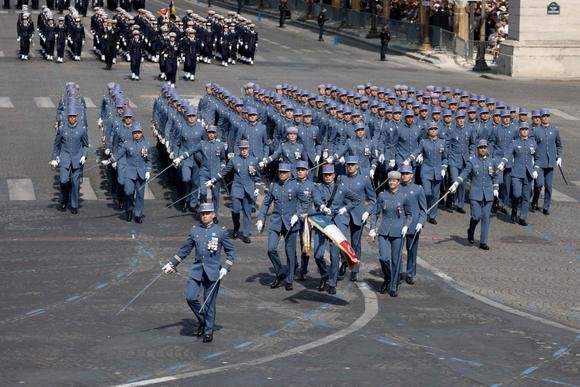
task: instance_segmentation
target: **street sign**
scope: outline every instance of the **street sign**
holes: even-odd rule
[[[555,2],[551,2],[547,7],[547,15],[559,15],[560,13],[560,8],[559,4]]]

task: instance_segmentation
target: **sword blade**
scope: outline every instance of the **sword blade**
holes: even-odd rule
[[[137,299],[164,274],[161,272],[154,277],[152,281],[151,281],[139,292],[122,308],[113,316],[115,317],[117,316],[125,310]]]
[[[558,166],[561,173],[563,179],[566,185],[568,185],[568,182],[564,174],[563,170],[561,166]]]

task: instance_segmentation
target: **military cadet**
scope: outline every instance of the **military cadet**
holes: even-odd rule
[[[550,119],[550,112],[544,109],[539,112],[541,119],[541,125],[534,127],[533,136],[537,143],[537,165],[540,167],[537,178],[532,201],[532,210],[539,210],[538,203],[539,197],[542,187],[544,187],[544,193],[543,214],[548,216],[551,203],[552,195],[552,184],[554,168],[562,166],[562,159],[563,149],[559,129],[551,124]]]
[[[296,162],[296,180],[299,186],[299,189],[303,192],[306,202],[302,212],[307,214],[314,208],[314,204],[319,202],[318,193],[318,187],[314,184],[312,180],[308,179],[309,165],[306,161],[300,161]],[[300,237],[301,255],[300,268],[298,280],[301,281],[305,280],[308,272],[308,264],[310,255],[310,251],[307,251],[305,246],[306,242],[304,239],[304,233],[305,227],[309,227],[305,218],[300,218]],[[299,264],[296,261],[296,266]]]
[[[341,183],[352,192],[357,195],[360,201],[358,205],[354,206],[348,213],[349,220],[348,225],[350,232],[351,245],[360,261],[362,261],[362,234],[364,226],[368,218],[373,215],[376,209],[376,196],[371,177],[359,171],[360,159],[360,155],[346,156],[346,175],[341,179]],[[352,270],[350,280],[357,281],[357,275],[361,265],[359,264]],[[339,275],[346,273],[346,263],[343,262],[339,271]]]
[[[409,204],[412,215],[412,220],[405,238],[407,257],[406,272],[402,276],[408,284],[413,285],[415,282],[417,257],[420,234],[427,217],[427,200],[422,186],[413,183],[413,168],[409,165],[404,165],[400,168],[401,178],[401,182],[400,189],[405,195]]]
[[[19,52],[21,60],[28,60],[29,58],[30,44],[34,36],[34,26],[30,18],[28,13],[23,13],[19,19],[17,23],[17,40],[20,44],[20,50]]]
[[[377,155],[378,151],[373,141],[369,139],[365,138],[366,126],[362,123],[360,123],[355,126],[354,133],[355,134],[352,138],[348,139],[344,145],[338,149],[337,153],[335,153],[334,158],[337,159],[342,163],[344,163],[344,156],[357,156],[360,173],[366,176],[370,176],[371,181],[374,177],[377,166]],[[332,159],[327,161],[331,163]]]
[[[371,221],[369,237],[374,241],[378,234],[379,240],[379,260],[383,274],[384,281],[380,289],[380,293],[388,293],[392,297],[397,297],[399,274],[401,271],[401,258],[403,245],[405,237],[413,219],[408,197],[400,187],[401,173],[397,171],[390,171],[388,174],[388,183],[389,189],[380,193],[377,199],[376,208],[376,212]],[[379,218],[382,219],[377,231],[377,224]]]
[[[60,123],[58,127],[52,149],[52,159],[50,163],[53,169],[60,165],[60,187],[61,191],[60,208],[63,212],[67,207],[70,201],[70,209],[72,214],[78,214],[78,204],[80,189],[80,184],[83,166],[85,164],[88,153],[89,145],[88,132],[85,126],[78,122],[81,106],[77,101],[72,100],[68,102],[67,111],[67,120]]]
[[[67,36],[67,32],[66,27],[64,23],[65,21],[64,17],[58,17],[58,24],[55,28],[55,34],[57,59],[57,63],[63,63],[63,60],[65,51]]]
[[[419,144],[420,134],[420,130],[414,122],[414,112],[411,110],[405,110],[404,117],[405,123],[396,130],[396,162],[397,166],[403,165],[405,160],[410,159],[412,152],[415,151]],[[423,158],[422,156],[418,156],[412,160],[412,166],[415,168],[416,163],[421,163]]]
[[[198,193],[200,185],[200,166],[198,158],[194,157],[200,143],[204,134],[204,131],[201,125],[197,120],[197,114],[195,109],[188,105],[185,110],[186,119],[185,124],[181,126],[175,141],[174,147],[176,155],[173,162],[176,167],[179,167],[181,179],[185,194],[190,196],[183,206],[182,211],[186,211],[187,207],[192,213],[197,208],[198,202]]]
[[[188,28],[186,32],[188,37],[182,39],[181,44],[181,48],[180,50],[184,58],[184,79],[187,80],[194,81],[195,79],[197,60],[197,46],[196,33],[193,28]]]
[[[514,139],[518,138],[517,128],[511,123],[511,114],[509,110],[502,110],[500,113],[500,124],[494,127],[494,131],[493,135],[494,141],[494,158],[502,160],[498,166],[499,171],[502,172],[502,177],[500,187],[499,209],[502,213],[507,214],[507,208],[510,204],[511,192],[512,155],[508,153]]]
[[[538,154],[537,151],[538,147],[536,141],[529,136],[529,125],[526,121],[519,125],[519,138],[515,139],[506,152],[506,156],[513,159],[511,175],[512,185],[512,208],[511,217],[512,223],[518,223],[523,226],[527,225],[527,219],[532,189],[532,184],[533,180],[537,179],[540,167],[537,163]],[[521,214],[518,217],[518,208]]]
[[[85,34],[84,27],[82,26],[80,17],[77,16],[74,20],[74,24],[67,30],[69,37],[71,53],[75,61],[80,61],[81,59],[82,48],[84,44],[85,38]]]
[[[219,289],[219,283],[231,268],[235,259],[234,245],[231,241],[226,229],[218,226],[214,223],[215,211],[212,203],[203,203],[200,207],[201,224],[193,227],[186,241],[177,253],[162,269],[164,273],[169,274],[176,272],[176,268],[191,252],[195,247],[195,260],[188,276],[186,296],[186,301],[196,317],[199,323],[196,336],[203,337],[203,343],[212,342],[216,313],[216,302]],[[199,298],[202,286],[204,290],[204,310],[202,310]],[[222,266],[221,260],[221,253],[222,247],[226,255],[226,260]]]
[[[297,160],[307,160],[307,155],[303,144],[297,141],[298,135],[298,129],[294,126],[292,126],[287,128],[287,141],[281,143],[275,151],[268,157],[263,159],[260,163],[260,167],[263,168],[268,164],[275,160],[280,160],[280,161],[291,165],[293,173],[295,172],[295,168]]]
[[[421,180],[425,193],[428,207],[430,207],[439,200],[441,182],[446,178],[448,160],[447,159],[446,141],[438,136],[438,128],[436,122],[431,122],[428,126],[427,134],[428,138],[422,140],[418,147],[403,164],[409,165],[421,155],[423,160],[421,171]],[[432,224],[437,224],[437,206],[434,206],[428,215],[428,222]]]
[[[202,188],[200,195],[202,201],[207,202],[212,201],[216,212],[219,213],[220,191],[221,183],[224,179],[215,177],[225,167],[227,159],[225,144],[218,139],[217,126],[209,125],[206,130],[207,140],[201,140],[200,149],[197,155],[200,167],[200,185]]]
[[[131,80],[140,80],[140,67],[143,60],[144,42],[139,31],[135,30],[132,33],[132,37],[133,36],[128,45],[127,56],[130,61],[131,73]]]
[[[117,46],[119,39],[119,35],[117,30],[113,28],[113,19],[107,19],[105,23],[105,29],[103,33],[103,41],[104,53],[103,53],[106,66],[105,69],[110,71],[117,55]]]
[[[449,166],[449,173],[452,181],[457,181],[459,175],[466,165],[470,155],[470,148],[471,134],[465,124],[465,113],[459,112],[455,115],[456,123],[454,127],[447,133],[446,144],[446,150]],[[465,198],[465,183],[461,181],[451,200],[452,206],[458,213],[465,214],[464,206]]]
[[[126,221],[131,223],[134,214],[136,223],[143,223],[144,192],[146,183],[150,176],[152,166],[150,146],[144,138],[142,133],[142,129],[140,123],[134,123],[132,127],[132,138],[124,142],[120,142],[118,146],[114,151],[112,157],[105,161],[116,162],[124,159],[125,165],[123,174],[125,198]]]
[[[303,143],[309,167],[313,167],[318,164],[321,154],[321,140],[322,140],[318,126],[312,124],[312,111],[309,109],[304,109],[302,113],[303,115],[303,122],[298,127],[298,135],[301,142]],[[311,175],[313,178],[314,174]]]
[[[251,243],[250,234],[250,229],[252,208],[258,195],[258,189],[256,185],[260,180],[260,174],[258,166],[258,159],[254,156],[250,154],[250,142],[247,140],[241,140],[238,144],[239,154],[235,155],[218,174],[217,178],[221,179],[226,177],[230,172],[234,173],[231,191],[232,206],[233,234],[234,239],[239,238],[240,218],[240,212],[243,212],[242,227],[242,241],[245,243]]]
[[[44,40],[45,44],[44,47],[45,59],[49,61],[54,60],[54,53],[55,43],[57,35],[56,26],[54,23],[54,20],[52,16],[48,16],[48,23],[45,28],[44,35]]]
[[[278,168],[278,179],[271,184],[269,189],[263,200],[256,225],[259,233],[263,232],[264,224],[270,205],[274,205],[269,226],[268,239],[268,254],[274,269],[276,276],[269,287],[276,288],[280,286],[283,280],[286,280],[285,287],[288,291],[292,290],[296,260],[296,240],[298,229],[297,225],[299,220],[300,212],[306,205],[307,201],[296,180],[291,179],[292,166],[286,163],[279,163]],[[282,235],[284,239],[285,250],[287,261],[286,271],[283,269],[278,252],[278,243]]]
[[[489,151],[489,146],[487,140],[481,138],[477,143],[477,147],[476,154],[470,157],[465,167],[449,189],[453,194],[457,189],[458,185],[470,178],[471,180],[471,187],[469,196],[471,207],[471,215],[469,227],[467,232],[468,236],[468,242],[473,244],[475,229],[481,219],[482,224],[481,227],[480,248],[484,250],[490,250],[487,243],[490,223],[491,209],[494,197],[499,198],[499,176],[497,167],[499,162],[488,155]]]
[[[175,83],[176,81],[178,64],[177,62],[179,55],[179,47],[176,41],[178,35],[174,32],[169,32],[169,41],[164,47],[162,55],[165,60],[165,73],[167,77],[167,81],[171,84],[171,87],[175,87]]]
[[[328,220],[334,223],[345,236],[347,235],[350,218],[349,212],[351,211],[361,203],[361,199],[357,194],[353,192],[340,181],[335,181],[336,177],[335,168],[333,164],[326,164],[322,166],[323,183],[319,187],[319,203],[315,203],[319,211],[325,214]],[[324,257],[325,250],[328,239],[321,231],[315,231],[315,245],[314,256],[321,278],[318,288],[319,292],[326,289],[329,294],[336,294],[336,287],[339,274],[340,256],[338,247],[330,241],[330,269],[326,263]]]

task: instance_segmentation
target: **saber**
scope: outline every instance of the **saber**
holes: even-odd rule
[[[566,185],[568,185],[568,182],[564,174],[563,170],[561,166],[558,166],[559,169],[561,173],[563,179]]]
[[[448,190],[445,194],[426,211],[427,213],[428,215],[433,208],[434,208],[444,199],[452,192]]]
[[[168,208],[169,208],[175,204],[176,204],[182,200],[185,199],[190,196],[197,192],[201,189],[201,187],[197,189],[182,197],[176,201],[175,201],[167,206],[165,207]]]
[[[384,185],[388,180],[388,178],[384,180],[380,185],[375,188],[375,191],[379,191],[377,190]]]
[[[207,297],[205,297],[205,300],[200,309],[199,313],[202,313],[203,310],[209,300],[210,300],[213,293],[217,285],[221,280],[222,279],[218,279],[211,288]]]
[[[115,317],[117,316],[121,313],[127,308],[139,297],[163,275],[163,271],[155,276],[151,282],[150,282],[139,292],[122,308],[113,316]]]
[[[411,250],[413,246],[417,236],[420,231],[419,232],[415,232],[415,233],[409,246],[408,245],[408,250]]]
[[[326,164],[326,161],[324,161],[320,163],[309,169],[308,169],[307,173],[308,173],[313,170],[317,168],[318,168],[324,164]]]
[[[165,172],[175,164],[171,163],[167,166],[167,167],[160,172],[149,179],[147,180],[146,180],[145,184],[139,189],[141,190],[145,189],[146,186]]]

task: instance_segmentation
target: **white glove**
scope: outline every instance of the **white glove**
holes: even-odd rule
[[[538,172],[537,171],[533,171],[532,174],[532,176],[534,180],[537,179],[538,175]]]
[[[106,148],[104,152],[105,154],[105,155],[109,156],[111,153],[111,149],[107,148]]]
[[[86,161],[86,157],[84,156],[82,156],[79,161],[80,164],[83,165],[84,165]]]
[[[505,167],[505,166],[504,162],[501,162],[497,167],[499,171],[503,171]]]
[[[345,214],[347,211],[348,210],[344,207],[343,207],[338,210],[338,214],[341,215]]]
[[[494,197],[498,198],[499,196],[499,191],[496,189],[494,189],[493,192]]]
[[[329,163],[333,163],[334,160],[332,156],[331,156],[327,158],[326,158],[325,162],[331,164]]]
[[[97,122],[98,126],[102,126],[103,121],[102,118],[98,118]]]
[[[182,157],[184,156],[180,156],[174,159],[173,160],[173,165],[174,163],[175,167],[178,167],[180,165],[184,158]]]
[[[114,162],[110,165],[115,169],[117,168],[117,162]]]
[[[446,172],[443,168],[441,171],[441,174],[442,178],[445,178],[446,174]]]
[[[424,226],[420,223],[417,223],[415,230],[416,232],[420,232],[423,227]]]
[[[169,140],[166,140],[165,145],[167,150],[169,151],[171,149],[171,145]]]
[[[290,221],[290,224],[292,228],[298,221],[298,217],[295,213],[295,215],[293,215]]]
[[[221,280],[226,274],[227,276],[228,270],[222,267],[219,272],[219,280]]]
[[[390,168],[394,168],[396,163],[394,159],[393,160],[389,160],[389,166]]]
[[[234,159],[233,158],[235,154],[231,152],[227,154],[227,156],[228,160]]]
[[[375,171],[376,170],[372,169],[369,171],[369,175],[371,179],[374,179]]]
[[[325,205],[321,205],[320,210],[321,211],[325,214],[329,216],[333,213],[332,212],[331,209],[326,207]]]
[[[172,161],[173,160],[175,159],[175,154],[172,150],[172,152],[170,152],[169,157]]]
[[[160,141],[164,146],[165,144],[165,139],[163,138],[161,138]]]
[[[263,225],[263,221],[259,220],[258,220],[256,224],[257,229],[259,233],[261,233],[263,229],[264,223]]]
[[[174,266],[170,263],[168,263],[162,267],[162,269],[163,273],[168,275],[176,272],[176,270]]]
[[[562,158],[558,158],[556,162],[557,166],[560,167],[562,166]]]
[[[20,39],[22,38],[18,37],[17,38],[17,42],[20,42]]]
[[[148,180],[149,180],[150,176],[150,172],[148,170],[145,174],[145,179]]]
[[[459,185],[459,182],[455,182],[450,186],[449,191],[449,192],[454,193],[455,193]]]
[[[323,159],[327,159],[329,157],[328,150],[324,150],[322,153],[322,157]]]
[[[107,165],[111,164],[111,160],[107,159],[108,160],[102,160],[101,163],[103,166],[107,166]]]
[[[58,166],[58,162],[57,160],[53,160],[49,162],[49,163],[52,168],[56,168]]]
[[[316,155],[314,160],[315,164],[318,164],[320,159],[320,155]]]
[[[419,154],[416,159],[417,163],[421,164],[423,162],[424,158],[422,154]]]
[[[346,160],[345,162],[345,159],[343,155],[339,160],[340,164],[345,164]]]
[[[378,159],[379,163],[383,163],[385,159],[385,158],[384,154],[380,154]]]
[[[370,215],[369,212],[364,212],[362,216],[362,223],[365,223],[369,216]]]
[[[375,239],[377,234],[376,233],[376,229],[371,229],[369,233],[369,236],[373,242]]]
[[[130,55],[128,54],[127,53],[126,60],[128,61],[132,60],[131,59]]]
[[[410,161],[411,160],[407,159],[403,161],[403,165],[410,165]]]
[[[254,192],[254,197],[258,197],[259,193],[259,189],[255,189]]]
[[[211,188],[214,184],[214,179],[212,179],[210,180],[205,183],[205,185],[207,188]]]
[[[405,236],[408,230],[408,228],[409,227],[405,226],[403,227],[401,232],[403,237]]]

